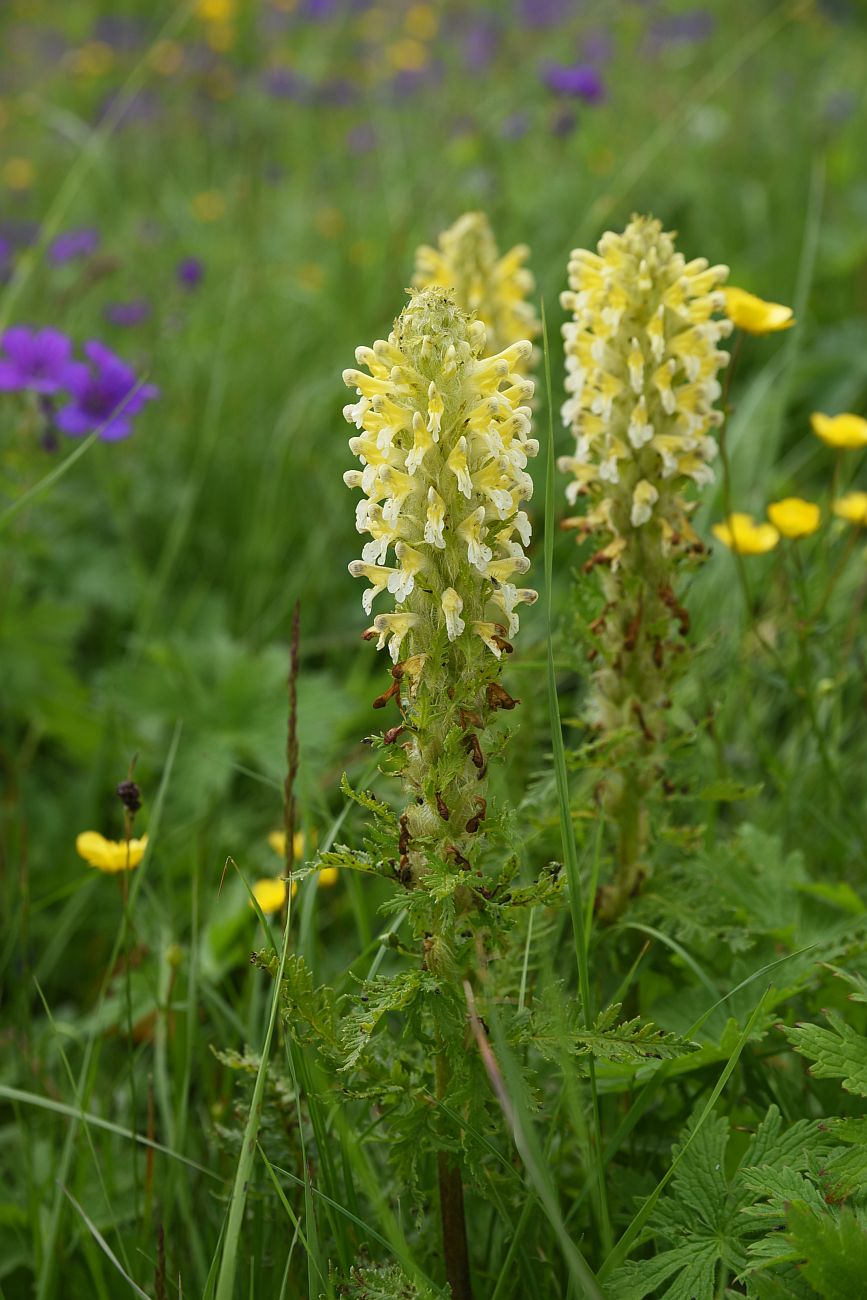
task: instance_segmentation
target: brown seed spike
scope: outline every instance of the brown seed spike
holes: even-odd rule
[[[497,682],[490,682],[486,689],[486,698],[488,707],[492,712],[499,709],[510,710],[520,703],[518,699],[511,697],[505,689]]]
[[[474,799],[477,811],[468,821],[466,825],[466,831],[471,834],[475,834],[479,829],[481,822],[486,815],[487,809],[487,800],[480,796],[476,796]]]
[[[440,791],[436,791],[435,796],[438,814],[444,821],[448,822],[450,815],[449,810],[444,800]]]
[[[403,730],[403,724],[399,724],[385,731],[383,738],[383,743],[386,745],[392,745]]]
[[[406,856],[408,852],[410,844],[410,835],[406,813],[403,813],[399,820],[399,826],[400,830],[398,844],[398,852],[402,858]]]
[[[471,869],[471,865],[467,858],[459,851],[455,845],[447,845],[446,854],[456,862],[462,869],[467,870]]]

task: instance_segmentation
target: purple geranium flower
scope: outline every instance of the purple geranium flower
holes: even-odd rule
[[[99,245],[100,239],[99,232],[93,228],[80,228],[60,234],[51,244],[48,251],[48,255],[51,261],[58,265],[63,264],[80,257],[88,256],[95,252]]]
[[[544,80],[549,89],[557,93],[582,99],[588,103],[596,103],[602,100],[605,94],[604,82],[598,70],[590,64],[562,65],[549,62],[543,69]]]
[[[21,325],[6,330],[0,341],[0,346],[6,355],[0,358],[0,391],[28,391],[49,395],[65,387],[72,367],[72,343],[64,334],[50,327],[35,331]]]
[[[102,441],[118,441],[128,436],[132,427],[132,417],[140,411],[145,402],[158,397],[159,391],[154,385],[140,384],[131,368],[100,342],[86,343],[84,350],[95,369],[81,363],[71,366],[66,385],[72,396],[71,402],[59,410],[55,418],[57,427],[65,434],[75,437],[85,436],[99,429]]]
[[[204,265],[201,260],[195,257],[189,256],[182,259],[177,265],[176,274],[178,281],[185,289],[192,290],[199,285],[204,275]]]

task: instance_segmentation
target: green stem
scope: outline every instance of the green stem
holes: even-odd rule
[[[438,1178],[444,1261],[447,1281],[451,1289],[452,1300],[472,1300],[472,1292],[462,1180],[459,1167],[451,1163],[447,1152],[440,1150],[437,1154]],[[449,1080],[449,1067],[444,1051],[439,1051],[436,1058],[436,1094],[439,1101],[444,1100]]]

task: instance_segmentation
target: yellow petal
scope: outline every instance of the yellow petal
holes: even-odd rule
[[[763,554],[771,550],[778,544],[780,535],[776,527],[771,524],[756,524],[750,515],[738,512],[730,514],[726,521],[713,526],[712,530],[715,536],[728,548],[744,556]]]
[[[252,893],[262,912],[266,915],[270,915],[279,911],[285,902],[286,894],[286,882],[279,878],[266,878],[255,882],[252,888]]]
[[[821,511],[818,505],[796,497],[789,497],[769,505],[767,512],[770,520],[782,536],[794,539],[806,537],[814,533],[821,524]]]
[[[141,862],[147,847],[147,834],[138,839],[131,839],[128,844],[124,841],[111,841],[94,831],[87,831],[79,834],[76,839],[76,851],[90,865],[103,872],[110,873],[133,869]]]
[[[811,426],[817,436],[830,446],[843,449],[854,449],[867,447],[867,420],[850,413],[843,413],[832,417],[818,412],[811,415]]]
[[[268,843],[281,859],[285,859],[286,837],[284,830],[276,830],[268,834]],[[293,840],[293,861],[297,863],[303,860],[305,849],[305,841],[304,832],[300,830],[294,833]]]
[[[782,304],[766,301],[742,289],[732,286],[724,288],[726,314],[735,326],[751,334],[759,335],[788,329],[796,323],[791,308]]]
[[[867,492],[856,491],[847,494],[832,503],[832,510],[837,517],[861,527],[867,527]]]
[[[336,884],[338,879],[339,871],[337,867],[325,867],[320,870],[319,875],[319,885],[325,887],[330,887]]]

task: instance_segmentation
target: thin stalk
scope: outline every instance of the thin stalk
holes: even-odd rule
[[[451,1163],[447,1152],[440,1150],[437,1154],[438,1180],[443,1249],[446,1277],[454,1300],[472,1300],[472,1292],[462,1180],[459,1167]],[[442,1101],[446,1094],[450,1072],[445,1052],[441,1049],[436,1055],[436,1093],[438,1101]]]

